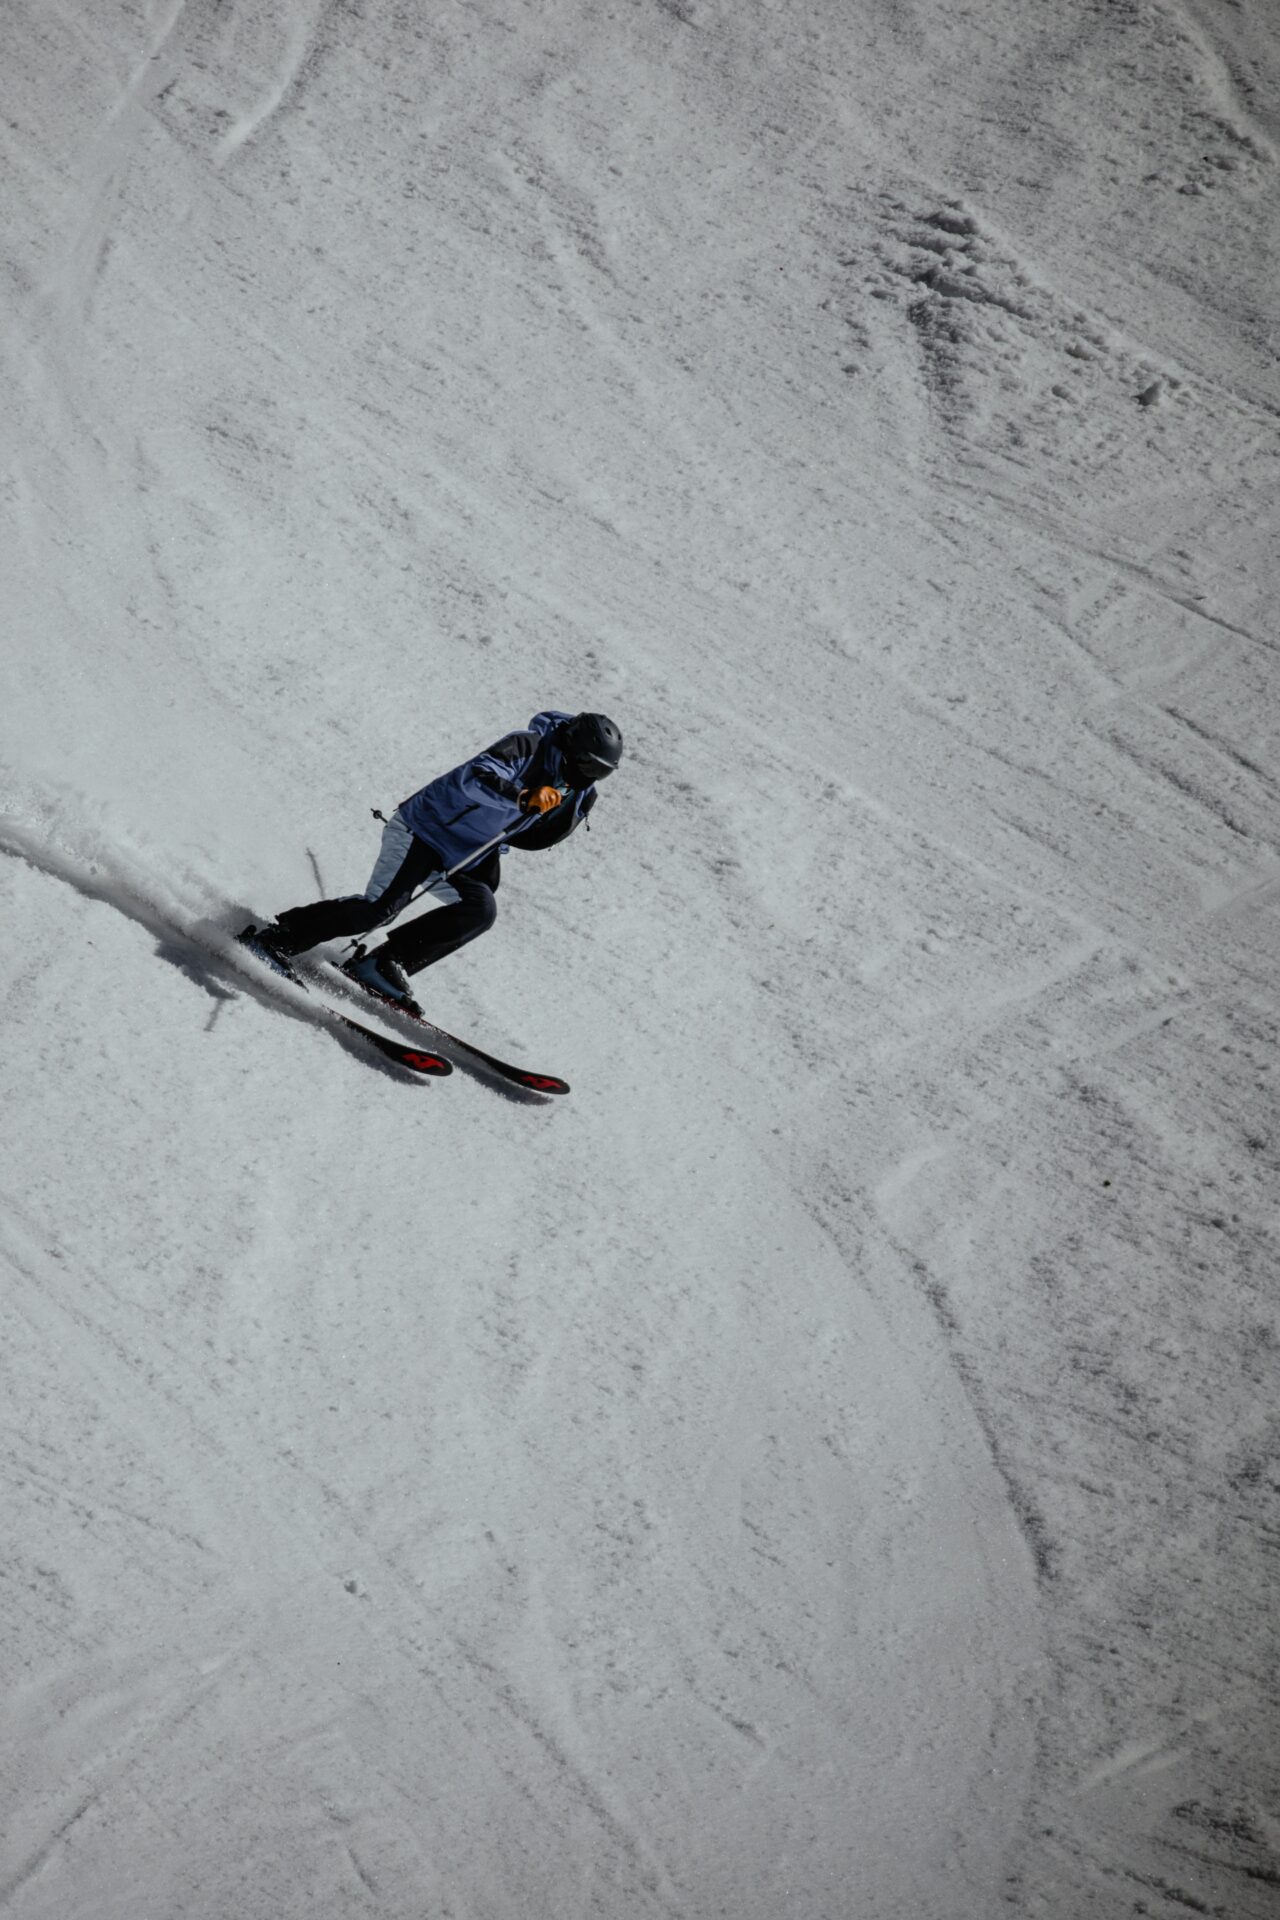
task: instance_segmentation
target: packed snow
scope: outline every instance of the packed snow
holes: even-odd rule
[[[5,1920],[645,1920],[1107,1920],[1280,1911],[1280,1314],[1277,1310],[1280,439],[1280,19],[1259,0],[912,0],[57,0],[9,0],[0,29],[6,675],[0,723],[3,1488],[0,1911]],[[417,1082],[314,1019],[300,994],[235,959],[245,919],[366,884],[382,809],[547,707],[609,712],[628,745],[585,834],[505,861],[497,928],[418,982],[443,1026],[573,1085],[560,1102],[515,1092],[460,1058],[450,1079]]]

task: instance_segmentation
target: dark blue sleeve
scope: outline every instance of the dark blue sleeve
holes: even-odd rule
[[[482,784],[506,798],[515,799],[528,783],[527,774],[541,743],[538,735],[528,732],[516,732],[506,736],[474,758],[469,769]]]

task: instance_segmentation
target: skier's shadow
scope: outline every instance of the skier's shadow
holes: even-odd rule
[[[265,984],[260,990],[242,968],[217,954],[217,944],[234,940],[236,929],[255,916],[243,905],[194,923],[190,935],[173,924],[174,915],[153,895],[150,886],[115,860],[101,854],[92,859],[50,844],[26,822],[0,814],[0,854],[8,854],[75,890],[83,899],[102,902],[145,930],[156,941],[155,956],[173,966],[213,1001],[204,1031],[212,1031],[228,1002],[244,994],[306,1023],[307,1013],[272,994]],[[455,1058],[442,1046],[455,1068],[518,1106],[544,1105],[544,1096],[494,1076],[471,1060]],[[333,1036],[364,1064],[376,1067],[400,1084],[424,1078],[371,1052],[358,1036],[334,1023]],[[202,933],[213,937],[213,946],[202,944]],[[319,878],[319,865],[311,854],[313,868]]]
[[[204,956],[172,939],[160,939],[155,949],[156,957],[171,965],[193,984],[207,993],[214,1002],[203,1029],[207,1033],[213,1030],[226,1005],[239,997],[237,988],[218,979],[214,968]]]
[[[202,1031],[213,1031],[227,1004],[247,994],[288,1013],[270,994],[254,995],[252,982],[237,970],[179,938],[169,935],[157,939],[156,957],[169,964],[210,997],[214,1003]],[[550,1105],[549,1097],[516,1085],[485,1069],[483,1065],[451,1053],[444,1044],[434,1048],[450,1061],[454,1069],[515,1106],[522,1107]],[[356,1035],[335,1025],[330,1031],[341,1046],[364,1065],[373,1067],[401,1086],[409,1082],[419,1084],[431,1077],[417,1074],[377,1055]],[[225,931],[244,923],[251,915],[246,910],[227,916]]]
[[[212,1032],[227,1004],[247,995],[290,1015],[293,1010],[266,991],[255,993],[254,983],[235,967],[178,935],[167,933],[157,938],[156,957],[169,964],[214,1001],[202,1031]],[[333,1037],[354,1057],[402,1085],[423,1078],[377,1056],[354,1035],[334,1025]],[[225,934],[252,916],[242,909],[208,925]],[[294,1015],[309,1025],[304,1013]]]

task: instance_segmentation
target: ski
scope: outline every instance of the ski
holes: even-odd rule
[[[561,1077],[537,1072],[506,1061],[466,1040],[459,1038],[422,1015],[419,1023],[437,1035],[443,1042],[481,1063],[493,1073],[525,1089],[549,1095],[567,1095],[570,1091],[569,1083]]]
[[[330,1017],[353,1031],[385,1057],[397,1065],[415,1074],[430,1077],[444,1077],[453,1071],[452,1063],[440,1055],[418,1049],[393,1039],[336,1010],[326,1010]]]
[[[326,966],[326,985],[328,972],[335,973],[341,983],[335,990],[351,996],[363,996],[379,1006],[390,1010],[437,1036],[442,1042],[478,1063],[497,1076],[526,1090],[549,1095],[564,1095],[570,1092],[570,1084],[561,1077],[538,1072],[507,1061],[474,1044],[453,1034],[423,1014],[414,1013],[399,1003],[368,988],[344,973],[331,961]]]
[[[314,1001],[319,1024],[333,1026],[340,1025],[354,1032],[386,1059],[414,1074],[429,1077],[445,1076],[453,1071],[453,1064],[441,1055],[405,1044],[320,1001]],[[277,975],[309,993],[311,989],[297,972],[255,939],[250,931],[237,936],[237,944]]]

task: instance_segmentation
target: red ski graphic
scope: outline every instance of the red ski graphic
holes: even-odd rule
[[[337,985],[337,990],[352,998],[363,997],[400,1015],[438,1036],[443,1043],[480,1064],[499,1077],[530,1091],[548,1095],[564,1095],[570,1092],[569,1083],[560,1077],[531,1070],[502,1059],[446,1030],[425,1015],[411,1012],[388,996],[384,996],[347,975],[330,962],[325,965],[324,983]],[[340,985],[330,980],[330,974],[337,974]]]
[[[317,1023],[335,1029],[340,1026],[353,1032],[386,1059],[412,1073],[430,1077],[440,1077],[453,1073],[453,1063],[439,1055],[393,1038],[371,1027],[322,1001],[312,1001]],[[236,942],[271,971],[308,993],[308,985],[293,968],[258,942],[252,929],[246,928]]]

